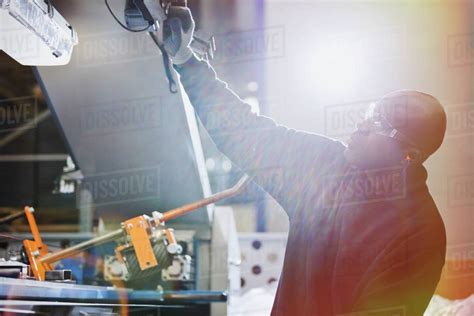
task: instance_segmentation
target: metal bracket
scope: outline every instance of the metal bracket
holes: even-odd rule
[[[208,62],[214,58],[214,51],[216,51],[215,39],[214,36],[208,34],[202,30],[194,31],[193,39],[190,46],[193,51],[200,59],[208,61]]]
[[[126,234],[129,236],[139,263],[141,271],[143,270],[157,266],[158,264],[157,260],[154,253],[153,248],[150,241],[151,227],[147,219],[143,216],[139,216],[128,220],[123,223]]]

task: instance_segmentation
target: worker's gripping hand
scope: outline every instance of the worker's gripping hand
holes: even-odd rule
[[[190,59],[193,55],[190,45],[192,40],[195,26],[195,23],[192,17],[191,12],[188,8],[180,7],[171,7],[169,10],[168,16],[163,25],[163,35],[164,47],[170,56],[174,64],[179,65],[183,64]]]

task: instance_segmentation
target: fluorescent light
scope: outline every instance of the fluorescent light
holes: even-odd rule
[[[67,64],[70,60],[73,48],[78,42],[77,33],[68,23],[52,6],[47,4],[44,0],[0,0],[0,49],[5,51],[9,55],[23,65],[62,65]]]

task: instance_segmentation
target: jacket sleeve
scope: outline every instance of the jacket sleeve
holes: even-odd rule
[[[182,84],[198,116],[219,150],[247,174],[254,177],[254,181],[270,194],[289,212],[285,206],[293,198],[300,197],[310,173],[308,168],[315,166],[320,170],[324,168],[324,161],[331,157],[331,153],[342,153],[344,146],[340,143],[319,135],[297,131],[277,124],[270,118],[253,113],[250,106],[243,101],[228,87],[226,83],[218,79],[215,72],[208,63],[200,61],[194,57],[182,66],[176,66]]]

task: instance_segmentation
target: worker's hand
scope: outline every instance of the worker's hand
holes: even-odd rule
[[[168,14],[168,18],[164,21],[163,28],[163,37],[164,47],[170,56],[174,64],[179,65],[183,64],[192,57],[193,53],[189,46],[191,43],[195,27],[195,23],[192,17],[191,12],[188,8],[178,7],[170,7]]]

